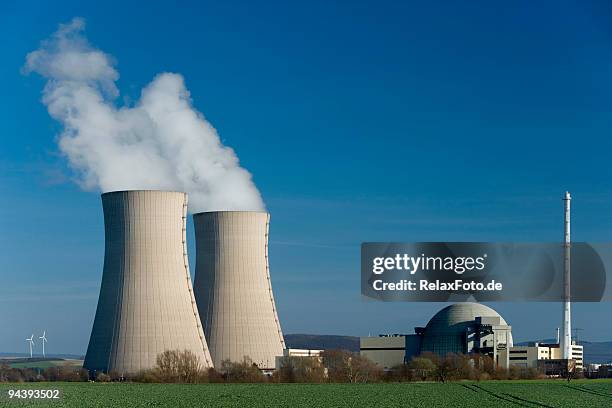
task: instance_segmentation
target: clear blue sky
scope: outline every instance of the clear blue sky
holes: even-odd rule
[[[40,102],[43,79],[19,73],[25,57],[62,24],[77,16],[85,17],[89,41],[116,58],[122,100],[137,100],[141,88],[161,71],[183,73],[195,105],[218,130],[224,143],[235,149],[244,167],[251,171],[272,215],[270,256],[272,279],[284,332],[364,335],[385,332],[411,332],[415,325],[424,325],[441,304],[396,303],[388,304],[362,301],[359,292],[359,244],[363,241],[553,241],[562,239],[562,193],[567,189],[573,193],[573,239],[581,241],[612,241],[612,6],[606,2],[516,2],[493,5],[489,2],[314,1],[310,2],[135,2],[121,1],[90,2],[6,1],[0,5],[0,87],[0,351],[26,351],[25,337],[47,328],[50,352],[85,353],[95,310],[103,260],[103,222],[99,194],[78,189],[54,141],[60,129]],[[493,304],[511,324],[517,340],[552,337],[561,317],[560,304]],[[611,303],[574,305],[574,325],[585,329],[580,336],[592,340],[612,340]]]

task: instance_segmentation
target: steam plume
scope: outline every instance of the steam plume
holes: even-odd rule
[[[262,210],[264,205],[260,194],[252,181],[250,173],[240,166],[238,158],[232,149],[222,144],[216,131],[200,112],[195,110],[181,75],[173,73],[160,73],[142,91],[140,99],[132,106],[117,107],[115,101],[119,94],[116,84],[119,75],[110,56],[89,44],[84,34],[85,23],[83,19],[77,18],[62,26],[48,39],[42,42],[40,48],[27,54],[24,73],[36,72],[47,79],[42,101],[47,106],[49,114],[63,125],[63,130],[58,139],[59,150],[66,155],[79,183],[84,189],[105,191],[136,189],[155,189],[187,191],[190,197],[190,208],[192,212],[215,210]]]

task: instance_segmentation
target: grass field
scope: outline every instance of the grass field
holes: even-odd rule
[[[92,383],[50,383],[0,384],[0,406],[30,406],[35,404],[26,402],[6,403],[8,389],[60,389],[63,393],[62,400],[48,403],[39,402],[35,406],[48,405],[55,407],[157,407],[165,406],[178,407],[370,407],[530,407],[612,407],[612,380],[577,380],[568,385],[565,381],[517,381],[463,382],[442,384],[436,383],[372,384],[204,384],[193,385],[159,384]]]
[[[36,361],[28,362],[30,361],[9,362],[9,366],[12,368],[37,368],[44,369],[50,367],[67,365],[81,367],[84,360],[68,359],[52,360]],[[9,360],[3,360],[6,361],[11,361]]]

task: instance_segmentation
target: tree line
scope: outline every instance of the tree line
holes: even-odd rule
[[[219,368],[204,368],[198,357],[190,351],[168,350],[157,356],[155,367],[129,376],[118,373],[90,373],[85,369],[67,365],[43,369],[21,368],[12,368],[6,364],[0,366],[0,382],[65,381],[125,381],[149,383],[317,383],[355,383],[433,381],[443,382],[461,380],[535,379],[544,377],[538,370],[513,367],[506,369],[498,367],[492,358],[485,356],[448,353],[444,358],[429,352],[413,358],[406,363],[386,371],[366,357],[359,354],[343,350],[326,350],[318,357],[301,357],[285,356],[280,358],[278,369],[270,375],[265,375],[247,356],[240,362],[224,361]]]

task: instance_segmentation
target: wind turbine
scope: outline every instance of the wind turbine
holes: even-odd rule
[[[38,338],[42,340],[42,350],[43,358],[45,358],[46,357],[45,352],[45,344],[47,341],[46,334],[46,330],[44,330],[43,333],[44,334],[40,337]]]
[[[29,342],[30,356],[31,359],[33,355],[33,347],[34,343],[33,339],[34,335],[32,333],[31,337],[26,339],[27,342]]]

